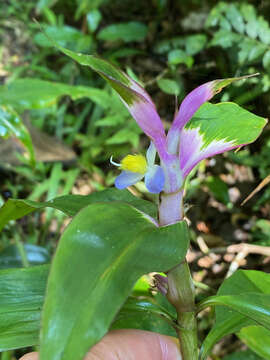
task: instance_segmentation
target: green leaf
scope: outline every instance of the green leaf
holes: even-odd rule
[[[92,41],[92,37],[83,33],[79,30],[73,27],[65,25],[63,26],[59,26],[45,25],[44,29],[47,35],[51,38],[58,42],[61,46],[68,47],[72,48],[72,50],[77,51],[89,50],[89,46],[91,46]],[[51,47],[51,42],[45,34],[41,33],[37,33],[34,37],[34,42],[38,45],[42,47]]]
[[[76,100],[85,97],[90,99],[102,107],[106,107],[110,105],[110,96],[104,91],[99,89],[83,86],[74,86],[37,79],[23,78],[25,79],[19,79],[7,85],[0,87],[0,103],[4,104],[8,104],[21,109],[38,109],[50,106],[56,104],[60,97],[66,95],[70,96],[74,100]]]
[[[179,95],[180,91],[180,87],[178,83],[174,80],[163,78],[159,79],[158,79],[157,83],[161,90],[168,94],[177,95]]]
[[[85,55],[81,53],[76,53],[70,50],[64,48],[59,45],[51,40],[57,49],[77,62],[82,65],[88,66],[95,71],[105,79],[119,95],[125,102],[129,106],[136,102],[140,103],[143,101],[141,95],[145,93],[142,88],[138,90],[138,87],[126,74],[110,63],[96,56],[92,55]]]
[[[153,271],[167,271],[181,261],[185,256],[188,246],[188,231],[186,223],[182,222],[169,226],[158,228],[142,213],[129,205],[122,203],[96,203],[84,208],[67,227],[61,239],[55,255],[50,274],[44,308],[41,338],[40,359],[45,360],[73,359],[81,360],[90,347],[100,340],[108,330],[113,320],[130,293],[136,280],[144,274]]]
[[[243,34],[245,30],[245,26],[242,15],[236,6],[237,5],[231,4],[230,4],[227,9],[226,14],[227,17],[231,23],[234,29],[238,32],[242,34]]]
[[[169,52],[168,57],[168,61],[170,65],[176,65],[181,63],[184,64],[188,67],[192,67],[194,60],[194,59],[185,52],[183,50],[177,49]]]
[[[20,218],[37,210],[47,207],[53,208],[62,211],[68,216],[74,216],[84,207],[90,204],[101,201],[105,202],[116,201],[121,201],[126,202],[151,216],[155,218],[157,214],[157,207],[152,203],[148,201],[140,199],[134,196],[127,190],[120,190],[112,188],[85,196],[81,195],[67,195],[55,198],[46,202],[36,202],[28,200],[9,199],[0,209],[0,230],[11,220],[15,220]]]
[[[22,259],[19,251],[17,245],[10,245],[3,249],[0,253],[0,269],[22,267]],[[50,257],[48,251],[43,247],[35,245],[29,244],[24,244],[24,248],[28,261],[30,265],[39,265],[50,262]]]
[[[258,35],[261,41],[266,44],[269,45],[270,43],[270,31],[268,23],[261,15],[258,19]]]
[[[270,330],[270,294],[249,293],[247,294],[236,295],[218,296],[213,296],[202,302],[200,306],[201,310],[209,306],[226,306],[233,310],[238,312],[245,317],[252,320]]]
[[[240,339],[253,351],[264,359],[269,360],[270,358],[270,331],[260,326],[250,326],[244,328],[237,334]]]
[[[44,296],[48,273],[49,267],[46,265],[22,269],[9,269],[0,271],[0,351],[19,348],[38,344],[38,333],[40,326],[40,314]]]
[[[228,205],[230,202],[229,193],[227,184],[218,177],[210,176],[206,178],[206,183],[208,187],[213,194],[216,200],[220,201],[221,202],[226,205]]]
[[[245,351],[238,351],[224,357],[223,358],[222,360],[262,360],[262,358],[257,356],[257,355],[250,351],[251,350],[247,350]]]
[[[240,64],[245,64],[249,59],[250,53],[252,52],[255,45],[253,40],[252,40],[248,38],[246,39],[242,39],[242,40],[238,45],[240,49],[240,50],[238,53],[238,60]]]
[[[114,24],[104,27],[98,34],[98,39],[103,40],[110,41],[123,40],[124,42],[141,41],[147,36],[148,29],[146,25],[142,23],[138,22],[129,22],[127,23]]]
[[[163,307],[157,302],[155,298],[147,297],[139,297],[141,298],[129,297],[128,299],[118,314],[111,327],[111,329],[124,329],[128,328],[145,330],[155,332],[166,335],[171,336],[176,336],[176,333],[172,325],[174,324],[175,314],[171,314]]]
[[[228,30],[222,29],[214,33],[213,40],[211,40],[209,45],[211,46],[215,46],[219,45],[224,48],[226,48],[230,47],[235,43],[239,41],[240,41],[241,36],[230,31]]]
[[[229,143],[231,147],[252,142],[258,137],[266,123],[267,120],[252,113],[242,108],[234,103],[225,102],[216,104],[206,103],[202,105],[185,127],[185,135],[189,130],[197,128],[200,135],[202,137],[201,150],[206,149],[211,147],[215,148],[215,142],[222,141],[225,145]]]
[[[267,49],[267,47],[263,44],[253,44],[253,47],[250,52],[248,58],[249,61],[253,61],[258,59],[259,58],[264,54]]]
[[[263,59],[263,65],[265,68],[265,69],[269,71],[270,69],[270,50],[269,50],[264,54]]]
[[[187,54],[192,56],[198,53],[206,46],[207,40],[207,36],[203,34],[199,34],[195,35],[187,36],[185,40],[185,44],[186,52]]]
[[[265,294],[270,295],[270,278],[268,274],[258,271],[248,271],[238,270],[229,278],[225,280],[218,291],[218,295],[234,295],[245,294],[246,297],[250,293]],[[215,324],[203,342],[201,353],[201,358],[204,359],[207,355],[214,344],[222,338],[223,336],[240,331],[244,327],[256,324],[254,321],[249,319],[238,312],[232,311],[225,307],[216,307],[216,322]]]
[[[95,32],[98,27],[100,22],[102,18],[102,16],[99,10],[97,9],[95,9],[91,11],[87,14],[87,21],[88,27],[91,32]]]
[[[256,12],[254,6],[249,4],[244,3],[242,4],[241,5],[240,10],[246,22],[250,22],[256,20]]]
[[[0,106],[0,138],[2,137],[5,139],[11,136],[16,138],[21,141],[21,142],[25,147],[28,152],[30,164],[34,165],[35,161],[34,150],[30,134],[17,113],[10,107]],[[1,99],[1,92],[0,97]]]

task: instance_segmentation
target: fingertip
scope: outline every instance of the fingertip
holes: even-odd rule
[[[19,360],[38,360],[38,353],[36,352],[32,352],[30,353],[29,353],[20,358]]]

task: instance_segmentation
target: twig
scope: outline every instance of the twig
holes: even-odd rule
[[[265,186],[270,182],[270,175],[268,175],[250,194],[248,196],[241,204],[242,207],[248,200],[249,200]]]

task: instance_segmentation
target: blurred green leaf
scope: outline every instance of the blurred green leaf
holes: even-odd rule
[[[128,203],[153,217],[156,217],[157,209],[156,205],[148,201],[137,198],[131,194],[128,190],[120,190],[112,188],[85,196],[81,195],[67,195],[55,198],[46,202],[36,202],[29,200],[23,200],[9,199],[0,209],[0,230],[11,220],[16,220],[36,210],[48,207],[60,210],[69,216],[73,216],[78,213],[81,209],[90,204],[101,201],[105,202],[116,201],[122,201]]]
[[[245,30],[245,26],[242,15],[241,14],[237,7],[233,4],[229,4],[227,9],[226,14],[227,17],[230,21],[235,30],[240,33],[243,34]]]
[[[58,0],[38,0],[38,2],[36,6],[36,8],[38,12],[42,12],[46,7],[49,8],[56,4]]]
[[[207,36],[203,34],[199,34],[195,35],[192,35],[185,38],[185,44],[186,52],[187,54],[192,56],[198,53],[206,46],[207,40]]]
[[[142,23],[138,22],[127,22],[129,23],[125,23],[115,24],[109,25],[102,29],[98,34],[98,39],[103,40],[110,41],[123,40],[124,42],[141,41],[147,36],[148,29],[146,25]]]
[[[97,29],[102,18],[102,15],[98,9],[95,9],[91,11],[87,14],[87,21],[88,27],[91,32],[95,32]]]
[[[228,188],[227,184],[218,177],[214,176],[208,176],[206,180],[206,183],[209,189],[212,193],[214,195],[215,199],[221,202],[226,205],[228,205],[230,202]]]
[[[258,305],[260,301],[259,297],[256,304],[256,296],[265,295],[270,296],[270,278],[268,274],[258,271],[247,270],[249,271],[237,270],[232,276],[225,280],[219,289],[217,295],[231,295],[240,296],[237,304],[241,306],[237,309],[234,306],[230,309],[219,305],[215,310],[216,314],[216,320],[215,324],[203,342],[201,353],[201,359],[205,358],[214,344],[226,335],[240,331],[244,327],[252,325],[257,325],[258,319],[247,317],[252,314],[254,309],[251,303]],[[266,306],[270,307],[270,301]],[[233,311],[232,310],[238,310],[240,313]],[[242,300],[242,305],[238,302]],[[270,317],[266,320],[270,322]],[[263,312],[263,305],[261,309]],[[259,306],[258,311],[260,311]]]
[[[240,339],[252,350],[258,355],[262,357],[263,359],[268,360],[270,359],[270,330],[263,328],[265,327],[257,326],[250,326],[248,327],[242,328],[240,332],[237,334]]]
[[[157,227],[145,216],[139,211],[127,204],[120,203],[98,203],[90,205],[80,211],[66,229],[59,243],[52,266],[49,278],[43,314],[43,318],[40,353],[41,360],[75,359],[80,360],[91,347],[104,336],[120,308],[130,293],[135,282],[141,275],[154,271],[166,271],[180,262],[185,256],[189,244],[187,224],[183,221],[166,227]]]
[[[105,91],[95,88],[83,86],[74,86],[61,83],[47,81],[38,79],[25,78],[16,80],[10,84],[0,87],[0,103],[5,105],[8,104],[21,109],[39,109],[51,106],[57,103],[58,99],[64,95],[68,95],[74,100],[86,97],[103,107],[109,106],[110,102],[110,96]]]
[[[43,301],[48,273],[48,265],[31,267],[26,269],[9,269],[0,271],[0,351],[25,347],[38,344],[38,332],[40,325],[40,317]]]
[[[44,26],[44,30],[48,36],[58,43],[64,47],[68,47],[76,51],[83,51],[85,50],[89,52],[91,48],[93,40],[91,36],[83,34],[81,31],[73,27],[65,25],[66,26],[56,26],[48,25]],[[34,37],[34,42],[38,45],[42,47],[51,47],[51,42],[45,34],[41,33],[37,33]]]
[[[188,68],[192,67],[194,61],[193,58],[183,51],[184,50],[177,49],[169,52],[168,57],[168,61],[170,65],[185,64]]]
[[[211,46],[216,46],[220,45],[221,47],[226,48],[233,46],[234,43],[239,41],[241,40],[240,35],[227,30],[222,29],[215,32],[213,37],[209,44]]]
[[[265,68],[265,69],[269,71],[270,69],[270,50],[269,50],[264,54],[263,59],[263,65]]]
[[[262,358],[257,356],[257,355],[250,351],[251,350],[247,350],[245,351],[238,351],[224,357],[223,356],[223,360],[262,360]]]
[[[168,94],[177,95],[179,95],[180,91],[180,87],[178,83],[174,80],[163,78],[159,79],[158,79],[157,83],[161,90]]]
[[[135,148],[137,148],[139,144],[139,135],[141,132],[140,128],[139,128],[135,122],[133,122],[128,126],[127,126],[120,130],[116,130],[116,131],[111,137],[107,139],[105,143],[109,145],[128,143],[129,143]]]
[[[25,147],[28,152],[30,164],[35,165],[35,159],[33,146],[30,134],[17,113],[9,106],[0,106],[0,137],[6,139],[11,136],[21,141],[21,142]]]
[[[0,253],[0,269],[22,267],[23,265],[21,256],[19,251],[16,245],[10,245],[4,248]],[[47,250],[43,247],[35,245],[29,244],[24,244],[23,246],[28,261],[30,265],[41,265],[50,262],[50,256]]]

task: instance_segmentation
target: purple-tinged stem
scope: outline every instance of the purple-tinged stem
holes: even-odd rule
[[[182,220],[183,216],[183,190],[179,190],[178,192],[172,193],[162,193],[161,196],[159,207],[159,222],[161,226],[164,226],[173,224]]]
[[[188,264],[185,260],[167,273],[168,285],[167,297],[170,302],[175,308],[177,312],[177,322],[179,326],[178,335],[180,346],[181,355],[183,360],[198,360],[198,350],[197,327],[195,312],[195,292],[193,283]],[[162,193],[159,206],[159,222],[161,226],[170,225],[183,220],[183,190],[179,190],[178,192],[172,193]]]

